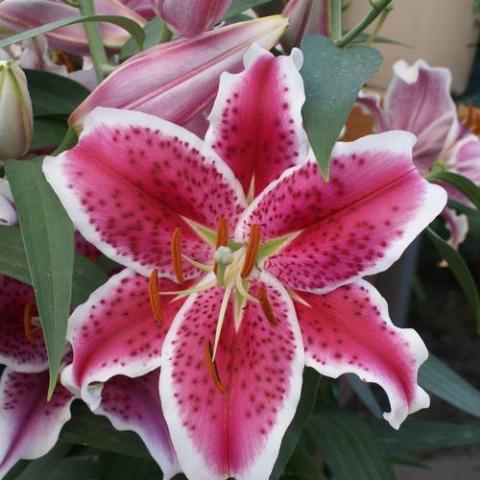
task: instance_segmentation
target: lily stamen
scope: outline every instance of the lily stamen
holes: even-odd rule
[[[162,303],[160,294],[158,286],[158,270],[154,269],[151,273],[149,279],[148,290],[150,305],[152,311],[154,315],[155,319],[159,325],[163,325],[164,319],[162,309]]]
[[[263,312],[270,324],[274,326],[278,324],[278,320],[273,313],[273,309],[267,295],[266,288],[262,285],[257,292],[257,298],[259,302]]]
[[[216,244],[216,248],[218,249],[219,247],[226,246],[228,243],[228,222],[225,218],[221,218],[219,222],[217,233]]]
[[[225,389],[221,380],[219,376],[217,367],[212,357],[212,352],[211,343],[207,340],[205,340],[204,345],[204,357],[211,377],[217,389],[220,393],[224,393]]]
[[[175,275],[179,284],[185,283],[184,276],[182,266],[181,238],[182,232],[182,227],[176,227],[172,236],[171,243],[171,249],[172,263]]]
[[[24,332],[25,336],[29,343],[33,345],[37,342],[33,334],[32,325],[32,309],[34,305],[34,301],[30,300],[24,305],[23,320]]]
[[[243,267],[241,273],[241,278],[244,279],[248,277],[252,270],[254,266],[256,261],[261,240],[261,226],[257,224],[254,224],[251,229],[249,243],[248,241]]]

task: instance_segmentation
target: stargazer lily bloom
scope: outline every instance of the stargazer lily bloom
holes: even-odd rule
[[[389,397],[391,410],[384,417],[397,429],[407,415],[429,405],[428,395],[417,385],[417,370],[428,354],[416,331],[393,326],[385,302],[371,285],[359,278],[387,269],[444,207],[447,193],[440,187],[426,182],[412,164],[413,135],[399,131],[370,136],[353,143],[338,143],[332,154],[331,180],[326,183],[311,153],[302,127],[303,83],[298,71],[302,62],[300,50],[278,58],[255,46],[247,54],[242,74],[223,74],[205,142],[180,126],[143,113],[100,108],[88,115],[77,146],[61,155],[44,159],[44,173],[80,232],[104,253],[127,267],[93,294],[71,317],[67,336],[73,347],[73,362],[63,371],[62,382],[78,392],[95,412],[102,399],[101,383],[116,375],[141,376],[160,367],[160,396],[170,434],[182,469],[190,479],[267,480],[275,462],[284,432],[293,418],[300,396],[303,367],[307,365],[332,378],[351,371],[367,381],[381,384]]]
[[[70,406],[76,395],[58,384],[51,400],[47,401],[49,378],[46,352],[35,304],[33,289],[28,285],[4,276],[0,276],[0,364],[6,366],[0,381],[0,479],[21,459],[33,459],[43,456],[55,445],[62,427],[70,418]],[[133,430],[141,437],[164,472],[164,478],[168,479],[180,471],[164,417],[158,391],[158,371],[134,379],[119,376],[111,379],[103,386],[102,402],[95,413],[107,417],[118,430]]]
[[[275,45],[287,26],[287,18],[278,15],[232,24],[206,33],[192,39],[182,39],[150,48],[134,56],[119,67],[90,94],[75,110],[69,118],[69,123],[75,130],[80,131],[85,116],[95,108],[101,106],[143,111],[182,125],[197,117],[215,98],[221,73],[225,71],[237,72],[241,70],[243,56],[254,42],[267,49]],[[125,85],[135,85],[135,88],[125,88]]]
[[[62,427],[70,417],[70,407],[73,397],[62,385],[57,386],[51,401],[47,403],[48,379],[46,347],[44,343],[36,310],[33,290],[30,286],[5,276],[0,276],[0,364],[6,366],[0,380],[0,475],[1,479],[18,460],[38,458],[48,452],[55,444]]]
[[[400,129],[414,133],[418,138],[413,150],[413,156],[415,164],[421,173],[427,173],[433,163],[444,149],[445,143],[457,134],[457,110],[450,93],[451,81],[451,73],[447,68],[430,66],[422,59],[409,66],[406,61],[400,60],[393,65],[394,76],[387,89],[382,107],[379,95],[362,93],[356,102],[375,118],[375,128],[378,132]]]
[[[480,139],[461,124],[457,115],[457,110],[450,93],[451,83],[451,75],[448,69],[440,67],[430,67],[424,60],[419,60],[412,66],[402,60],[394,64],[394,77],[387,90],[382,108],[380,95],[362,92],[357,102],[362,109],[374,117],[376,131],[386,131],[400,128],[414,133],[418,139],[413,151],[413,161],[422,174],[427,175],[432,168],[439,168],[463,175],[480,186]],[[464,214],[457,215],[453,210],[445,210],[442,215],[451,234],[449,241],[456,249],[463,242],[468,231],[468,220]],[[469,201],[455,189],[446,186],[450,198],[468,205]],[[467,119],[467,123],[476,124],[476,119]]]
[[[212,28],[221,18],[231,4],[231,0],[152,0],[152,4],[161,18],[165,20],[172,29],[182,36],[191,37],[198,35]]]
[[[62,0],[3,0],[0,4],[0,34],[4,36],[34,28],[52,22],[80,15],[79,9],[69,5]],[[46,38],[51,46],[63,51],[79,55],[89,55],[89,49],[83,25],[75,24],[51,31],[46,34]],[[128,8],[117,0],[95,0],[95,8],[97,14],[118,15],[126,17],[143,26],[147,22],[144,18]],[[129,38],[129,33],[114,24],[102,23],[99,26],[105,46],[112,51],[118,51]]]

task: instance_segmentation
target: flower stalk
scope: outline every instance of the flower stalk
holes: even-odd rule
[[[84,24],[85,32],[87,39],[91,56],[97,79],[99,83],[107,76],[108,72],[109,62],[97,24],[92,22],[88,22]],[[82,15],[95,15],[95,11],[93,3],[93,0],[81,0],[79,3],[79,7]]]
[[[331,36],[334,41],[338,41],[342,35],[342,0],[330,0],[330,12],[331,32]]]
[[[384,10],[388,8],[392,0],[379,0],[375,1],[371,1],[372,8],[368,14],[353,28],[346,34],[340,38],[335,42],[338,47],[344,47],[350,43],[370,25]]]

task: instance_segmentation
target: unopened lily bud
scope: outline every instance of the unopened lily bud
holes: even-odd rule
[[[28,151],[33,135],[33,120],[32,105],[27,85],[27,81],[24,72],[14,61],[8,60],[6,61],[0,61],[0,160],[5,160],[11,158],[22,158]]]
[[[210,29],[216,23],[220,20],[227,9],[231,5],[231,0],[153,0],[153,4],[159,14],[180,36],[192,37]]]
[[[70,116],[69,123],[77,131],[81,131],[84,117],[91,111],[100,106],[142,111],[181,125],[185,124],[195,117],[212,102],[217,92],[220,76],[224,72],[236,73],[243,68],[243,57],[253,42],[266,49],[272,48],[278,41],[288,24],[287,19],[280,15],[275,15],[229,25],[203,34],[191,39],[183,39],[152,47],[134,56],[118,68],[98,86]]]

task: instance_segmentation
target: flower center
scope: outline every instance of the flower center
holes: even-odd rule
[[[161,325],[164,321],[161,296],[171,295],[176,297],[173,300],[195,293],[204,291],[216,287],[222,287],[224,291],[219,311],[213,345],[206,339],[204,343],[204,359],[213,382],[218,390],[223,393],[224,387],[221,381],[215,361],[223,325],[232,293],[236,293],[237,304],[235,309],[234,322],[236,329],[240,324],[243,307],[248,300],[259,305],[270,325],[275,326],[278,322],[264,286],[259,287],[254,296],[249,291],[249,278],[255,270],[261,246],[261,226],[257,224],[252,225],[248,242],[242,245],[229,240],[228,221],[223,217],[219,222],[215,240],[215,251],[210,265],[201,263],[183,254],[181,247],[182,227],[176,227],[173,233],[171,241],[171,255],[173,271],[178,282],[181,286],[185,281],[182,265],[182,260],[186,260],[195,267],[215,274],[215,280],[200,283],[190,288],[177,291],[160,291],[158,284],[158,271],[155,269],[151,272],[148,289],[150,305],[155,319]]]

